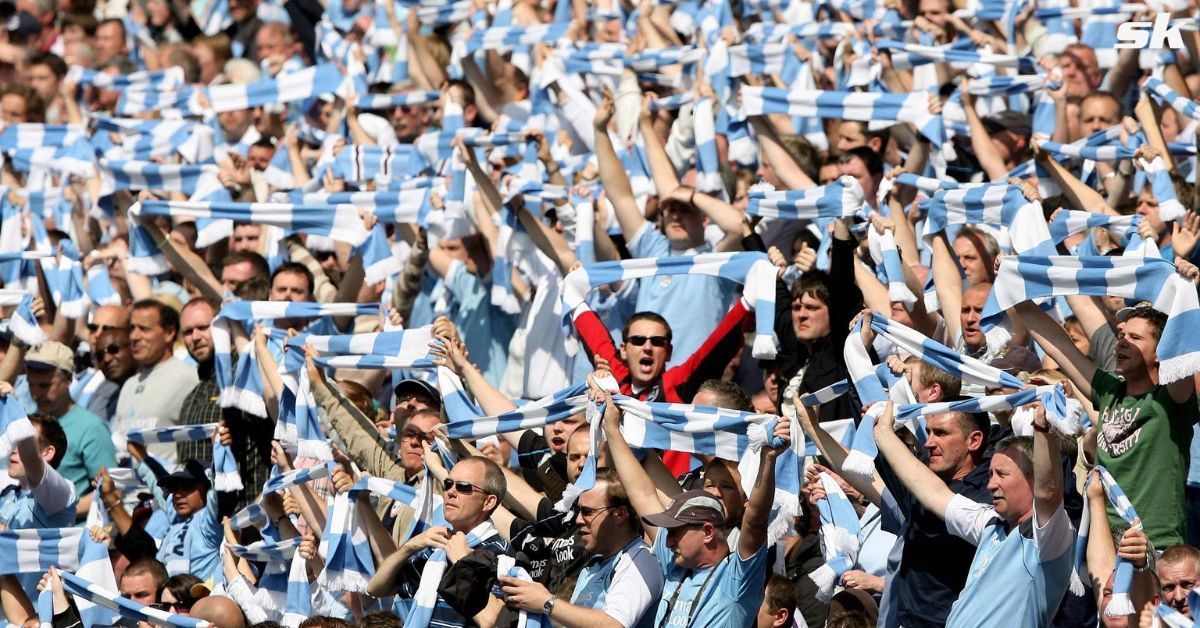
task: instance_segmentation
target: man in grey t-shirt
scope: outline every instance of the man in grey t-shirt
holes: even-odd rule
[[[154,299],[145,299],[135,303],[132,310],[130,339],[133,357],[139,371],[122,385],[117,405],[117,412],[111,424],[114,444],[120,457],[126,450],[126,433],[132,429],[172,426],[176,424],[185,398],[199,381],[195,369],[174,357],[172,349],[179,332],[179,313],[171,307]],[[149,450],[157,458],[170,463],[176,462],[176,447],[171,444],[149,446]]]

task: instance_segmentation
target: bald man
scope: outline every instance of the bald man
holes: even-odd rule
[[[192,607],[190,616],[194,618],[209,621],[217,628],[246,628],[245,619],[241,609],[234,601],[227,597],[216,595],[210,595],[197,601]]]

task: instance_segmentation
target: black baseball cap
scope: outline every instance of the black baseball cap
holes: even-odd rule
[[[189,459],[170,474],[159,480],[159,485],[164,491],[169,492],[179,487],[193,485],[198,482],[209,483],[209,479],[207,475],[205,466],[196,459]]]
[[[436,410],[440,411],[442,406],[442,399],[439,391],[432,385],[425,381],[417,379],[405,379],[398,383],[394,389],[394,398],[398,398],[403,395],[415,394],[429,398],[433,404]]]
[[[1012,111],[1003,111],[984,118],[982,122],[989,133],[994,133],[999,131],[1006,130],[1023,137],[1030,137],[1032,132],[1032,119],[1028,114]]]

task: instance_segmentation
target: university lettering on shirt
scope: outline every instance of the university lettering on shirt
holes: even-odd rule
[[[1143,408],[1139,405],[1132,407],[1107,407],[1102,410],[1100,417],[1101,429],[1097,438],[1097,446],[1110,455],[1116,457],[1122,455],[1136,446],[1140,439],[1141,425],[1137,422]]]

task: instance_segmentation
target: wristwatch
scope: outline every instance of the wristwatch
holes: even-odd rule
[[[552,595],[546,602],[543,607],[543,613],[547,615],[551,614],[554,606],[557,599],[557,595]]]

